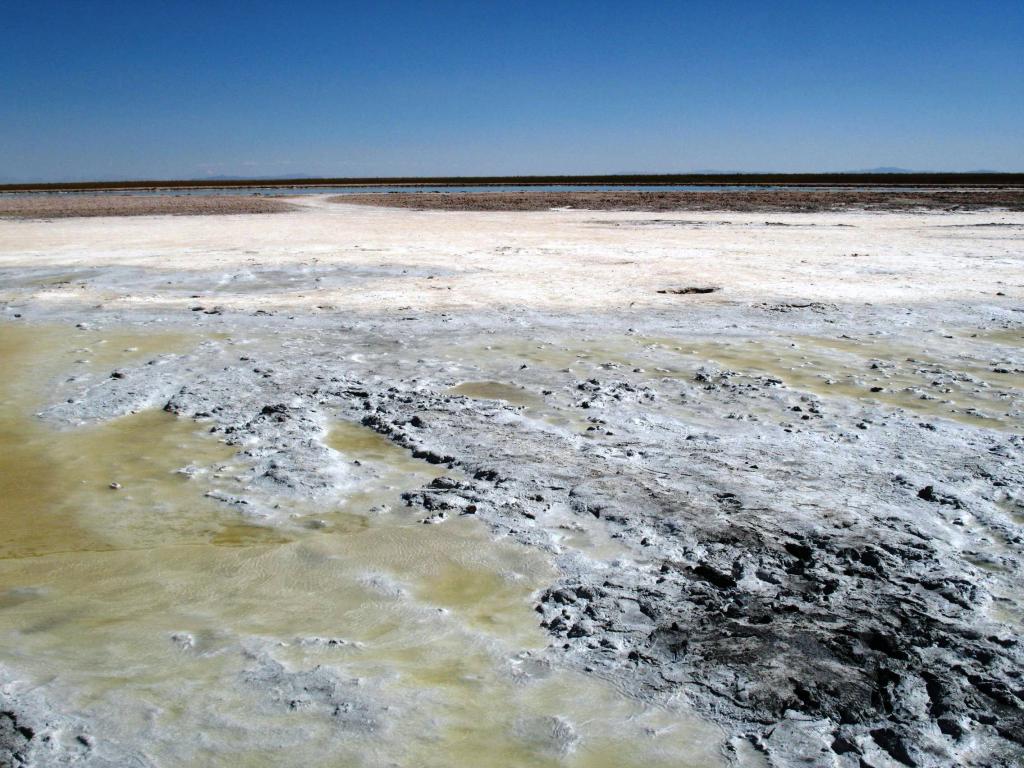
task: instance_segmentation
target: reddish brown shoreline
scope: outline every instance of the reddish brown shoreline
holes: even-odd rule
[[[29,195],[0,197],[0,219],[38,219],[111,216],[260,214],[292,211],[295,207],[282,200],[242,195],[202,196],[76,195],[43,196]]]
[[[808,212],[834,210],[884,210],[897,211],[921,208],[936,210],[973,210],[989,208],[1024,210],[1024,189],[1004,188],[1000,189],[941,189],[925,191],[795,190],[706,192],[670,191],[443,193],[398,193],[339,195],[328,199],[332,202],[407,208],[422,210],[473,211],[539,211],[563,207],[593,210],[628,211],[699,211]]]

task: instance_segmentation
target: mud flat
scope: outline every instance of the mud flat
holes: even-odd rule
[[[916,210],[976,210],[999,207],[1017,211],[1024,210],[1024,189],[1018,186],[992,189],[865,189],[831,188],[811,190],[675,191],[619,191],[452,193],[402,193],[347,195],[331,198],[340,203],[378,205],[426,210],[489,211],[536,211],[557,208],[616,211],[687,211],[804,212],[847,210],[898,211]]]
[[[197,196],[153,195],[146,196],[55,194],[7,195],[0,196],[0,218],[19,219],[44,219],[82,217],[112,217],[168,215],[213,215],[275,213],[292,209],[286,202],[248,195]]]
[[[1024,758],[1024,577],[1024,213],[994,209],[960,212],[446,212],[343,205],[312,197],[277,215],[0,221],[0,347],[6,370],[0,395],[5,537],[0,572],[0,763],[110,765],[532,765],[1015,766]]]

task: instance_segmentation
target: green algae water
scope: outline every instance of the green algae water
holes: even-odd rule
[[[113,742],[159,766],[603,766],[703,766],[719,764],[720,731],[687,715],[644,706],[597,680],[554,668],[529,655],[548,641],[538,627],[531,596],[556,576],[545,558],[520,546],[494,540],[472,516],[426,526],[400,504],[401,491],[419,487],[440,472],[359,425],[338,422],[324,438],[341,463],[359,461],[366,478],[327,508],[296,504],[296,521],[315,516],[324,526],[267,527],[206,496],[207,480],[236,470],[242,460],[198,424],[153,409],[71,428],[56,428],[33,415],[46,404],[46,384],[80,366],[110,367],[144,360],[147,355],[186,349],[202,340],[179,335],[84,332],[0,325],[0,348],[5,374],[0,386],[0,667],[7,682],[41,691],[65,715],[83,717],[97,739]]]

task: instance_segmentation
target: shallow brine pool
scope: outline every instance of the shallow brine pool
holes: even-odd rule
[[[592,677],[554,668],[537,653],[547,642],[532,608],[534,593],[556,578],[549,562],[518,544],[496,542],[473,516],[429,526],[399,502],[401,492],[427,483],[439,471],[358,425],[339,422],[324,439],[341,462],[358,461],[374,470],[339,502],[316,510],[296,502],[296,519],[318,524],[262,528],[204,493],[239,468],[234,449],[214,439],[202,425],[153,410],[61,430],[33,415],[47,403],[48,383],[82,366],[104,370],[168,351],[183,351],[200,339],[171,335],[83,332],[2,325],[0,331],[4,374],[0,390],[0,669],[12,691],[36,690],[63,714],[83,718],[94,736],[163,766],[705,766],[719,763],[720,731],[690,715],[645,706]]]

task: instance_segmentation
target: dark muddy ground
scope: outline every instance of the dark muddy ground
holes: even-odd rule
[[[410,208],[425,210],[477,211],[537,211],[567,207],[592,210],[625,211],[720,211],[759,212],[806,212],[848,210],[903,211],[918,209],[943,210],[976,210],[986,208],[1003,208],[1016,211],[1024,210],[1024,188],[998,189],[939,189],[927,191],[871,191],[838,189],[823,191],[790,190],[703,192],[634,191],[612,192],[533,192],[452,194],[446,193],[398,193],[337,196],[329,199],[335,202]]]
[[[0,196],[0,218],[19,219],[34,219],[171,215],[207,215],[273,213],[293,210],[292,206],[283,201],[246,195],[230,196],[191,196],[157,195],[149,196],[72,194],[62,195]]]

